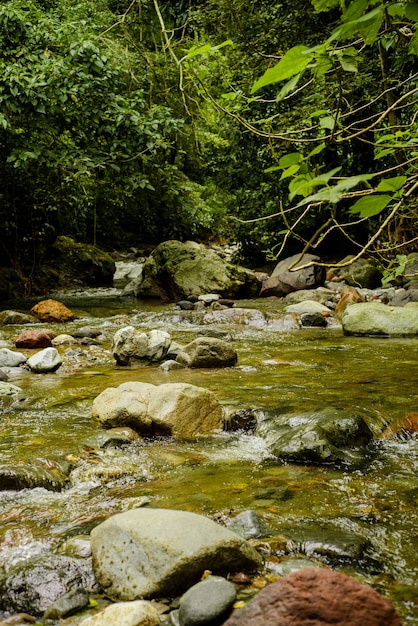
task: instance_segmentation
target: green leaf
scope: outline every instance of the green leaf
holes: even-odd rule
[[[279,167],[284,168],[286,168],[292,165],[296,164],[300,164],[303,160],[303,156],[302,154],[298,152],[293,152],[295,153],[289,153],[285,155],[279,159]]]
[[[334,118],[330,116],[322,117],[319,121],[319,125],[321,128],[328,129],[332,130],[335,126],[335,122]]]
[[[218,45],[214,46],[210,44],[206,44],[198,48],[197,49],[194,45],[185,56],[180,59],[180,62],[191,59],[197,56],[215,52],[228,45],[233,45],[232,40],[228,39]]]
[[[276,100],[279,101],[283,100],[286,96],[294,90],[297,84],[303,73],[304,72],[300,72],[289,80],[282,88],[277,96]]]
[[[342,24],[335,29],[334,30],[328,40],[329,43],[337,40],[342,40],[361,35],[366,43],[370,44],[375,41],[384,17],[384,12],[383,7],[378,7],[358,18]]]
[[[382,179],[379,183],[377,187],[377,191],[386,192],[394,192],[400,190],[406,182],[407,178],[406,176],[399,176],[386,179]]]
[[[274,83],[289,79],[304,70],[313,57],[313,53],[308,53],[309,48],[303,45],[299,45],[288,50],[279,62],[274,66],[268,69],[254,84],[250,92],[253,93],[264,87]]]
[[[300,167],[300,165],[299,164],[296,164],[292,165],[283,171],[281,176],[280,179],[281,180],[282,180],[289,177],[294,175],[295,173],[299,171]]]
[[[366,10],[370,4],[370,0],[353,0],[343,14],[343,21],[347,22],[360,18]]]
[[[340,6],[340,0],[313,0],[313,4],[316,12],[319,12],[328,11],[333,8]]]
[[[357,186],[362,183],[366,183],[376,175],[374,174],[365,174],[349,177],[344,179],[335,185],[334,186],[325,188],[314,194],[307,197],[296,205],[298,207],[311,202],[328,202],[335,204],[340,201],[347,191]]]
[[[311,158],[311,157],[316,155],[320,153],[325,149],[326,145],[326,144],[322,142],[317,146],[312,149],[309,153],[307,157],[307,159]]]
[[[414,1],[415,2],[408,2],[405,7],[405,14],[407,18],[413,21],[418,22],[418,2]]]
[[[383,211],[392,199],[391,196],[383,194],[385,195],[373,195],[365,196],[356,201],[349,210],[349,213],[354,214],[358,214],[362,218],[366,218],[371,217],[377,215]]]

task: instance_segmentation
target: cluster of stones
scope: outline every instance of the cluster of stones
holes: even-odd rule
[[[78,557],[62,554],[33,557],[31,569],[21,562],[15,564],[6,576],[0,577],[0,609],[13,613],[27,610],[29,605],[32,614],[45,620],[60,620],[76,612],[88,609],[90,593],[104,594],[113,603],[84,618],[81,623],[88,626],[158,626],[162,623],[172,626],[243,626],[274,625],[299,626],[306,623],[318,625],[331,623],[337,626],[357,626],[364,623],[373,626],[400,626],[401,622],[393,606],[369,586],[364,585],[345,575],[308,561],[265,588],[247,604],[237,601],[239,590],[250,584],[263,566],[263,559],[250,541],[236,531],[239,526],[246,527],[246,518],[241,514],[226,527],[203,516],[183,511],[143,508],[114,515],[94,528],[89,539],[70,540],[63,551],[78,550]]]

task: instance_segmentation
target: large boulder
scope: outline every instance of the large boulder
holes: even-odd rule
[[[59,284],[66,287],[70,284],[86,285],[94,287],[112,286],[114,273],[116,268],[115,263],[111,256],[106,252],[94,245],[76,242],[71,238],[67,236],[60,236],[48,250],[47,266],[46,271],[53,269],[56,274],[55,279],[58,279]]]
[[[205,517],[188,512],[159,509],[137,509],[112,516],[93,530],[91,534],[91,543],[95,575],[107,596],[116,601],[128,601],[142,598],[167,597],[179,595],[201,579],[203,572],[207,570],[220,575],[260,567],[262,559],[248,542],[232,532]]]
[[[195,340],[183,347],[181,351],[177,354],[176,361],[181,364],[191,368],[202,368],[231,367],[237,363],[238,358],[237,353],[233,347],[226,341],[212,337],[198,337]]]
[[[162,361],[167,353],[171,343],[171,338],[168,332],[160,330],[152,330],[148,333],[136,329],[132,326],[128,326],[118,330],[114,336],[112,344],[112,353],[118,365],[131,365],[137,362],[153,363]]]
[[[278,582],[269,585],[242,609],[237,609],[223,626],[323,626],[327,624],[335,626],[401,626],[401,622],[392,604],[368,585],[364,585],[342,573],[323,568],[304,568],[281,578]]]
[[[351,264],[341,268],[334,268],[335,273],[349,285],[358,288],[363,288],[374,289],[380,287],[383,275],[381,270],[373,259],[367,259],[361,258],[351,263]],[[341,263],[348,261],[352,258],[350,256],[343,259]]]
[[[214,251],[194,242],[183,242],[171,240],[158,245],[146,261],[143,268],[143,282],[138,287],[137,296],[144,296],[159,297],[166,300],[177,301],[192,295],[198,296],[202,294],[215,293],[227,298],[250,296],[256,294],[257,284],[257,279],[252,271],[225,261]]]
[[[418,336],[418,302],[410,302],[403,307],[393,307],[377,302],[364,303],[354,304],[346,309],[342,318],[342,322],[343,330],[346,335],[391,336]]]
[[[269,279],[263,282],[260,292],[260,296],[267,297],[271,296],[282,297],[294,291],[317,288],[324,283],[326,272],[325,268],[316,265],[312,265],[303,269],[294,269],[305,264],[321,261],[318,256],[310,254],[301,255],[297,254],[280,261],[276,266]]]
[[[208,434],[221,427],[223,415],[223,409],[213,393],[208,390],[185,383],[168,383],[157,386],[151,384],[139,382],[126,382],[115,388],[108,388],[95,398],[92,408],[92,416],[107,428],[122,426],[129,426],[141,434],[150,435],[156,434],[163,435],[172,435],[183,438],[192,438],[199,434]]]
[[[71,310],[62,303],[53,299],[47,299],[40,302],[33,306],[30,313],[40,321],[49,323],[54,322],[65,323],[74,319],[74,315]]]
[[[332,407],[328,407],[321,410],[303,413],[279,414],[265,414],[259,423],[256,433],[265,439],[272,453],[281,461],[332,465],[336,466],[359,467],[366,461],[365,447],[373,437],[373,433],[361,415]]]

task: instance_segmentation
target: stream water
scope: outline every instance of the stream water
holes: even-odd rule
[[[382,422],[395,423],[418,410],[418,340],[345,337],[339,327],[282,332],[260,325],[212,325],[228,333],[239,356],[238,367],[228,369],[163,371],[156,366],[117,368],[108,352],[115,330],[129,324],[145,329],[164,328],[177,343],[187,343],[199,334],[201,318],[181,314],[171,305],[93,296],[83,299],[62,299],[79,317],[66,325],[48,325],[57,332],[69,333],[86,324],[101,329],[105,339],[99,347],[59,347],[65,363],[55,374],[37,375],[22,371],[9,380],[22,388],[28,400],[1,410],[0,463],[27,464],[42,463],[48,466],[67,458],[76,466],[68,487],[59,494],[39,488],[0,492],[0,562],[10,564],[42,552],[56,550],[69,537],[88,533],[92,527],[112,514],[143,505],[192,511],[218,518],[229,517],[247,509],[255,510],[267,525],[269,537],[291,537],[295,549],[280,551],[268,564],[273,575],[289,558],[308,557],[321,561],[311,537],[322,537],[321,545],[330,543],[325,562],[371,585],[394,603],[405,625],[418,624],[418,437],[379,439],[372,459],[365,470],[347,471],[321,467],[279,463],[271,457],[262,440],[246,434],[220,433],[194,441],[154,440],[119,449],[112,448],[91,452],[82,441],[99,430],[91,419],[92,400],[106,388],[132,379],[157,384],[165,382],[187,382],[212,390],[225,407],[305,411],[332,405],[351,410],[362,409],[378,436]],[[260,309],[277,316],[278,300],[241,301],[240,306]],[[344,540],[354,550],[359,541],[365,547],[357,558],[336,552],[332,558],[333,546]],[[13,350],[12,340],[25,327],[3,327],[0,334]],[[26,313],[31,305],[14,306]]]

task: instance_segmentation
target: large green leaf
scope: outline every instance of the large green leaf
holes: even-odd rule
[[[405,14],[408,19],[418,22],[418,2],[416,1],[411,1],[413,2],[408,2],[405,7]]]
[[[407,180],[407,176],[399,176],[386,179],[382,179],[377,186],[377,190],[383,192],[392,192],[399,191],[403,186]]]
[[[353,20],[343,23],[334,30],[328,40],[330,42],[343,40],[361,35],[368,44],[372,44],[376,37],[384,18],[384,11],[383,7],[377,7],[371,11]]]
[[[312,59],[313,57],[313,53],[309,52],[309,48],[303,45],[299,45],[288,50],[279,62],[274,66],[268,69],[254,84],[251,91],[253,93],[264,87],[290,78],[303,71]]]
[[[365,196],[356,201],[348,211],[352,214],[358,214],[362,218],[366,218],[371,217],[377,215],[383,211],[392,199],[391,196],[384,194],[380,195],[373,195]]]
[[[334,186],[323,189],[316,193],[305,198],[296,205],[300,206],[314,202],[328,202],[332,204],[336,204],[342,199],[346,192],[362,183],[366,183],[376,175],[374,174],[365,174],[345,178]]]

